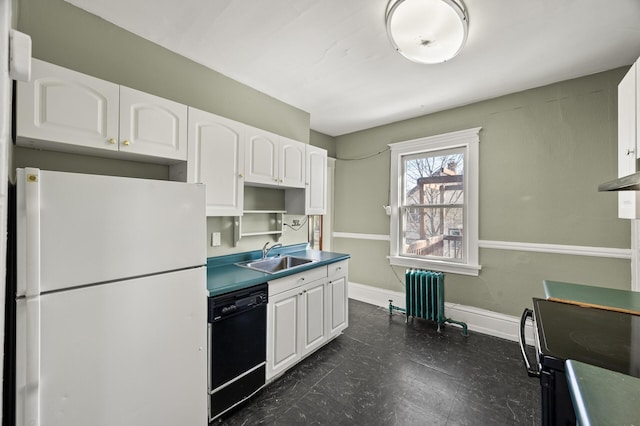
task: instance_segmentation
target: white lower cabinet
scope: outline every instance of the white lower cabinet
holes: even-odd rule
[[[335,263],[340,266],[339,273],[331,273],[339,266],[323,266],[269,282],[269,293],[267,339],[267,381],[277,377],[309,354],[322,346],[347,327],[347,260]],[[332,280],[328,279],[328,273]]]
[[[348,325],[348,261],[343,261],[328,265],[327,300],[327,305],[329,312],[327,316],[327,330],[328,338],[334,337],[340,334]]]
[[[268,352],[267,359],[267,379],[285,370],[301,359],[298,325],[300,314],[300,302],[297,288],[295,288],[270,298],[268,306],[268,327],[267,348]]]
[[[301,320],[299,321],[301,336],[302,349],[301,354],[303,357],[326,342],[327,338],[327,333],[325,321],[326,313],[326,286],[327,280],[324,278],[302,286],[299,295],[301,299]]]

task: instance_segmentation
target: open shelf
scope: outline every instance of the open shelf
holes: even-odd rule
[[[283,210],[245,210],[242,216],[235,217],[234,222],[234,246],[236,246],[242,237],[273,235],[275,239],[278,242],[283,232],[283,216],[287,212]],[[265,215],[268,217],[266,221],[267,225],[267,229],[260,229],[259,227],[265,224],[263,223],[247,223],[247,215]]]

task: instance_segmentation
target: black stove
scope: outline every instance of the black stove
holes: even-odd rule
[[[528,317],[533,317],[535,329],[537,366],[531,367],[522,348],[529,375],[540,378],[542,397],[542,425],[556,425],[575,424],[575,417],[565,375],[565,360],[571,359],[640,378],[640,316],[539,299],[533,299],[534,310],[525,310],[521,322],[521,336],[524,332],[524,323]]]

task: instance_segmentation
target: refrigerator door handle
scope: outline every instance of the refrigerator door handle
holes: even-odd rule
[[[25,175],[26,231],[27,246],[26,261],[26,325],[26,353],[24,401],[24,407],[25,425],[34,426],[40,426],[40,292],[40,283],[41,279],[40,260],[40,170],[35,168],[25,168]]]

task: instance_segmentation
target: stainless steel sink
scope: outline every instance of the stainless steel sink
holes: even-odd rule
[[[292,256],[279,256],[265,259],[261,259],[235,263],[239,266],[271,274],[297,268],[317,261],[316,260]]]

